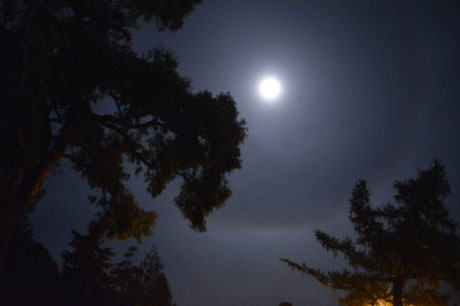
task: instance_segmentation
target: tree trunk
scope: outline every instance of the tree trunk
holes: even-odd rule
[[[78,97],[72,101],[67,119],[49,150],[34,163],[24,167],[21,171],[20,182],[14,182],[14,184],[2,187],[7,190],[5,198],[0,200],[0,271],[2,271],[9,244],[12,236],[16,230],[19,219],[26,211],[37,195],[52,168],[59,162],[72,140],[75,131],[81,119],[82,107],[82,103]]]
[[[392,287],[393,295],[393,305],[396,306],[403,306],[402,300],[402,296],[404,284],[405,283],[404,279],[400,278],[398,278],[393,281],[393,289]]]

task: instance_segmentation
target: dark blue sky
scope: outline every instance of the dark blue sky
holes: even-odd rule
[[[282,299],[298,305],[330,305],[336,303],[330,291],[315,283],[313,279],[293,273],[277,259],[284,257],[329,269],[342,263],[323,251],[314,240],[313,231],[319,229],[341,236],[351,232],[346,215],[353,182],[362,177],[368,180],[374,204],[391,201],[393,180],[416,176],[416,168],[427,168],[434,158],[440,158],[446,165],[453,193],[447,202],[456,220],[460,220],[460,35],[460,7],[458,1],[254,1],[205,1],[186,19],[183,29],[176,33],[158,33],[152,24],[134,33],[134,47],[140,53],[160,44],[177,54],[180,74],[190,77],[195,90],[230,91],[237,102],[241,115],[248,122],[249,136],[243,148],[243,169],[229,177],[234,194],[225,207],[208,217],[208,233],[198,234],[189,229],[173,204],[178,184],[172,184],[160,198],[152,199],[146,194],[142,178],[131,180],[129,184],[143,207],[157,210],[160,216],[155,235],[145,240],[140,249],[148,249],[154,241],[157,245],[178,306],[254,306],[277,305]],[[72,228],[83,231],[94,210],[87,201],[88,187],[75,175],[66,172],[50,179],[46,184],[47,194],[33,217],[36,235],[57,258],[69,241]],[[283,95],[272,105],[265,104],[257,92],[258,83],[265,75],[276,75],[283,84]],[[126,249],[128,245],[116,243],[118,250]]]

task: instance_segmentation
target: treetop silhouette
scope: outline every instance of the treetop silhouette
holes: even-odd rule
[[[0,141],[1,147],[0,170],[0,260],[6,252],[11,234],[17,226],[18,218],[27,208],[39,192],[46,178],[57,169],[61,160],[66,159],[99,195],[90,198],[102,209],[94,221],[109,238],[140,238],[151,233],[156,217],[156,212],[142,210],[125,184],[133,168],[136,175],[144,175],[147,191],[154,197],[158,196],[172,180],[179,178],[183,181],[175,203],[194,230],[206,231],[206,216],[215,209],[221,207],[231,194],[226,178],[227,174],[241,167],[240,148],[246,135],[245,122],[239,119],[235,103],[229,92],[215,96],[207,91],[194,93],[189,80],[178,75],[176,59],[167,51],[158,48],[141,57],[132,50],[130,30],[141,26],[143,22],[155,21],[160,30],[178,30],[184,19],[200,1],[192,0],[173,1],[169,0],[148,1],[138,0],[56,1],[52,0],[24,1],[0,0]]]
[[[324,249],[332,252],[336,257],[341,253],[351,266],[340,271],[324,271],[313,268],[305,263],[297,263],[287,259],[280,259],[294,270],[313,276],[321,283],[334,290],[343,290],[346,294],[338,299],[342,305],[376,305],[380,302],[387,302],[396,305],[448,305],[448,295],[442,293],[440,286],[442,282],[450,284],[458,290],[460,286],[460,239],[457,233],[457,225],[450,217],[443,201],[451,193],[444,166],[436,160],[428,170],[419,170],[418,177],[403,181],[395,181],[394,186],[397,192],[395,198],[397,205],[387,204],[377,207],[371,205],[369,192],[366,181],[360,179],[354,187],[350,201],[349,218],[357,235],[355,240],[350,237],[339,239],[320,231],[315,232],[317,239]]]

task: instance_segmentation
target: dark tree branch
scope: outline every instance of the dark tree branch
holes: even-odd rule
[[[74,98],[74,100],[70,107],[71,111],[59,134],[51,147],[48,151],[46,155],[41,158],[37,166],[29,171],[26,171],[21,182],[20,191],[24,198],[24,204],[27,205],[32,201],[40,189],[49,172],[58,162],[63,155],[70,144],[74,133],[79,123],[81,116],[81,100],[78,98]]]

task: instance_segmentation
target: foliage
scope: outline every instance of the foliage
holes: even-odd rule
[[[129,302],[132,297],[137,295],[140,289],[138,285],[138,279],[140,271],[133,261],[133,259],[137,251],[137,247],[131,246],[128,250],[123,256],[123,260],[115,265],[110,272],[111,276],[113,280],[112,289],[117,292],[118,300],[125,304]]]
[[[175,203],[194,230],[205,231],[206,216],[215,209],[221,207],[231,194],[226,178],[228,173],[241,167],[240,148],[246,133],[244,121],[238,119],[238,113],[233,98],[227,93],[214,96],[208,91],[193,93],[189,80],[178,75],[176,59],[166,50],[156,49],[141,57],[131,49],[131,30],[140,27],[143,22],[155,21],[160,30],[176,30],[180,28],[184,18],[200,0],[155,0],[71,0],[60,1],[52,0],[0,0],[0,173],[0,256],[5,253],[12,233],[17,225],[18,217],[34,199],[48,175],[54,171],[62,159],[68,159],[74,168],[100,195],[90,197],[101,209],[95,221],[108,238],[140,238],[151,233],[157,216],[155,212],[142,210],[125,184],[133,168],[136,175],[144,175],[148,192],[154,197],[158,196],[173,179],[180,178],[183,184]]]
[[[90,229],[89,235],[82,235],[75,231],[72,232],[73,238],[69,245],[73,248],[73,252],[64,251],[62,255],[63,261],[63,276],[67,289],[76,296],[87,296],[94,300],[102,300],[108,298],[111,285],[111,280],[108,271],[112,267],[111,258],[115,255],[110,248],[105,248],[101,246],[102,241],[100,236],[93,234]]]
[[[144,256],[139,264],[134,263],[137,247],[131,246],[123,256],[122,260],[114,265],[112,261],[113,253],[111,248],[102,248],[103,240],[98,239],[90,227],[88,235],[83,235],[73,232],[74,238],[70,244],[74,250],[63,252],[63,277],[67,290],[76,297],[83,297],[84,300],[112,302],[121,305],[138,305],[172,306],[172,294],[159,256],[154,245]]]
[[[311,267],[304,263],[299,264],[287,259],[280,259],[293,269],[310,275],[333,290],[343,290],[346,294],[338,299],[342,305],[374,305],[378,302],[391,302],[395,305],[447,305],[448,296],[441,293],[440,284],[446,282],[460,289],[460,240],[457,234],[457,224],[449,217],[449,213],[443,202],[450,193],[450,188],[443,165],[436,160],[429,169],[424,171],[420,170],[416,179],[394,182],[397,193],[394,197],[398,205],[386,204],[374,208],[370,203],[370,194],[365,180],[359,180],[355,185],[350,202],[349,218],[357,235],[356,240],[349,237],[342,239],[332,237],[320,231],[316,231],[316,238],[325,249],[332,252],[336,256],[342,254],[351,267],[340,271],[331,271],[325,272]]]
[[[152,246],[151,250],[145,254],[141,262],[137,266],[132,260],[137,249],[131,246],[124,256],[124,260],[119,263],[112,269],[111,273],[113,277],[113,287],[120,302],[120,300],[127,305],[141,305],[172,306],[172,294],[170,290],[168,281],[164,272],[162,263],[155,246]]]
[[[18,304],[42,303],[48,305],[102,305],[139,306],[143,305],[166,306],[173,306],[172,295],[160,258],[154,245],[136,265],[136,256],[137,248],[131,245],[120,262],[114,263],[113,259],[115,254],[110,247],[103,247],[104,239],[90,223],[88,234],[84,235],[74,231],[72,241],[70,242],[71,250],[63,252],[62,256],[63,260],[62,273],[43,245],[34,240],[30,224],[25,217],[11,243],[5,264],[5,268],[0,275],[0,296],[2,300]]]
[[[139,272],[140,296],[137,305],[168,306],[172,306],[172,294],[170,290],[168,281],[164,272],[163,271],[163,265],[154,244],[149,252],[145,254],[143,259],[138,266]]]

